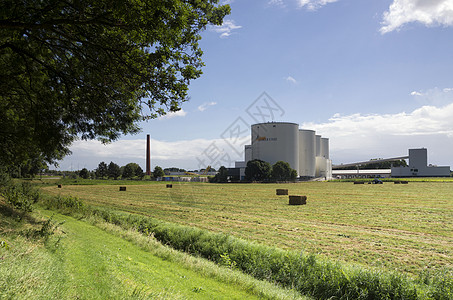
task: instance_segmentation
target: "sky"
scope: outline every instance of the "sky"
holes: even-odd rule
[[[234,161],[243,160],[243,146],[250,143],[250,125],[258,122],[281,121],[299,123],[301,129],[310,129],[330,140],[330,159],[336,164],[407,155],[409,148],[428,148],[428,163],[441,166],[453,166],[453,0],[384,0],[378,1],[343,0],[230,0],[231,14],[226,17],[222,26],[209,26],[202,34],[201,46],[205,65],[203,75],[189,85],[190,101],[183,103],[181,111],[141,123],[142,133],[122,138],[106,146],[97,141],[75,141],[71,147],[72,154],[59,163],[58,170],[95,169],[101,161],[124,165],[132,161],[145,168],[146,134],[151,134],[151,166],[174,167],[195,170],[209,166],[234,166]]]

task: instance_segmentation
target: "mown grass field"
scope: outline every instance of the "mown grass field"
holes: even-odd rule
[[[126,231],[116,226],[97,220],[80,220],[53,212],[44,210],[35,211],[19,223],[18,214],[3,204],[0,198],[0,239],[3,243],[0,249],[0,299],[307,299],[289,290],[285,290],[270,283],[254,279],[235,270],[218,266],[211,262],[179,252],[164,246],[151,237],[142,235],[133,231]],[[51,218],[52,227],[50,236],[45,236],[41,233],[42,221]]]
[[[387,183],[380,185],[354,185],[349,182],[318,182],[287,184],[227,184],[173,183],[173,189],[166,188],[165,182],[140,185],[127,185],[127,192],[120,192],[117,185],[70,186],[64,185],[62,189],[52,186],[42,188],[46,193],[76,196],[92,205],[141,214],[170,222],[194,226],[216,232],[221,232],[273,246],[321,254],[332,259],[403,272],[416,275],[426,269],[453,268],[453,182],[412,182],[406,186]],[[306,206],[288,206],[288,196],[275,196],[275,188],[288,188],[291,195],[305,195],[309,198]]]

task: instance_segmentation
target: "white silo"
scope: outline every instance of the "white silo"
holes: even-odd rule
[[[299,168],[298,133],[299,131],[298,124],[285,122],[271,122],[267,123],[260,123],[252,125],[251,131],[252,145],[252,159],[259,159],[267,162],[272,165],[279,161],[285,161],[294,169],[299,173]]]
[[[320,155],[318,156],[321,156],[327,159],[329,159],[329,139],[327,138],[321,138],[320,141]]]
[[[316,140],[315,131],[311,130],[306,130],[300,129],[299,132],[299,176],[306,177],[314,177],[316,170],[316,160],[315,156],[316,148]]]
[[[315,135],[315,155],[316,157],[320,156],[321,146],[321,135]]]
[[[245,145],[245,163],[248,164],[246,163],[252,159],[252,146],[250,145]]]

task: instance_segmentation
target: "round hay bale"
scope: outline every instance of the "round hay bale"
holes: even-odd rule
[[[408,184],[408,181],[401,181],[401,184]]]
[[[276,195],[288,195],[288,189],[276,189]]]
[[[62,188],[62,185],[60,184],[58,184],[58,188]]]
[[[124,186],[120,186],[119,189],[119,191],[126,191],[126,187]]]
[[[305,205],[306,203],[307,198],[306,196],[294,195],[290,195],[289,198],[289,205]]]
[[[354,184],[364,184],[364,181],[354,181]]]
[[[168,184],[167,183],[166,188],[172,188],[172,184]]]

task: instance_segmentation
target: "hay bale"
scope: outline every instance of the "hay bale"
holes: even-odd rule
[[[290,195],[289,198],[289,205],[305,205],[306,203],[307,198],[306,196],[294,195]]]
[[[408,184],[408,181],[401,181],[401,184]]]
[[[288,189],[276,189],[276,195],[288,195]]]
[[[166,188],[172,188],[172,184],[168,184],[167,183]]]
[[[60,184],[58,184],[58,188],[62,188],[62,185]]]
[[[364,184],[364,181],[354,181],[354,184]]]
[[[395,181],[394,184],[400,184],[402,182],[400,181]]]
[[[120,186],[119,189],[119,191],[126,191],[126,187],[124,186]]]

